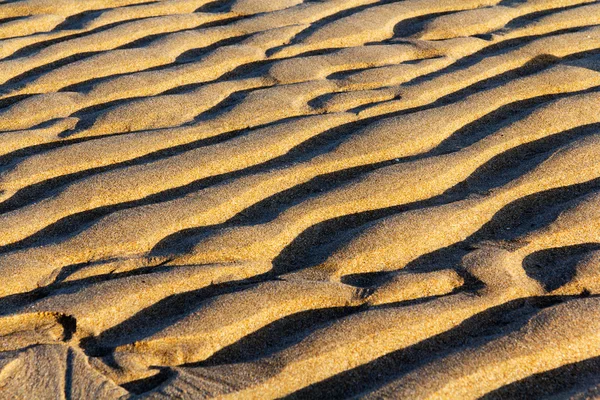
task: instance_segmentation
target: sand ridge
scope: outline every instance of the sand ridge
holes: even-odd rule
[[[163,0],[0,0],[0,386],[0,399],[35,397],[40,399],[359,398],[441,399],[534,397],[588,399],[600,394],[600,94],[600,2],[592,0]]]

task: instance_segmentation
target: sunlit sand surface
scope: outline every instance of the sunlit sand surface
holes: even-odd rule
[[[347,398],[451,399],[558,398],[587,399],[600,398],[600,2],[587,0],[0,0],[0,399],[204,399]]]

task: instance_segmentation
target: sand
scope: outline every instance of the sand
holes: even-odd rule
[[[600,1],[585,0],[0,0],[0,399],[273,399],[277,398],[388,399],[600,398]]]

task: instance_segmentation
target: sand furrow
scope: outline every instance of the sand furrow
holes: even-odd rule
[[[54,15],[50,9],[41,14],[31,15],[28,19],[34,21],[41,18],[46,19],[60,17],[66,23],[68,18],[78,20],[79,24],[71,24],[72,28],[55,29],[47,32],[24,36],[2,41],[2,47],[0,47],[0,58],[7,57],[23,49],[44,43],[63,39],[68,40],[69,36],[91,34],[95,29],[109,27],[118,23],[125,23],[138,19],[189,13],[210,2],[210,0],[167,0],[167,1],[148,3],[123,7],[105,8],[89,14],[94,10],[77,9],[77,7],[71,7],[67,9],[62,9]]]
[[[406,273],[392,275],[382,284],[371,287],[366,291],[357,289],[351,286],[335,283],[299,280],[267,282],[236,293],[219,296],[199,305],[198,310],[186,316],[172,325],[144,340],[118,347],[115,356],[120,366],[134,374],[144,373],[140,367],[157,363],[163,365],[176,365],[204,360],[215,352],[268,324],[291,314],[322,308],[383,304],[423,297],[446,294],[460,286],[463,282],[455,272],[446,270],[429,273],[415,274]],[[240,304],[240,307],[230,308],[230,304]]]
[[[520,297],[541,293],[541,288],[529,279],[522,270],[511,271],[494,268],[495,272],[500,274],[497,281],[490,282],[489,290],[480,296],[463,293],[446,296],[417,305],[368,310],[337,320],[330,325],[317,330],[299,343],[263,359],[253,362],[205,368],[182,368],[182,374],[188,374],[198,389],[194,396],[204,392],[204,397],[277,398],[346,370],[351,369],[393,351],[401,349],[454,327],[466,319],[486,309]],[[176,392],[179,379],[177,375],[162,387],[159,393],[166,397]],[[208,386],[213,376],[218,376],[222,384],[215,387]]]
[[[44,180],[85,170],[114,164],[136,158],[152,152],[185,144],[181,142],[182,136],[176,137],[171,131],[160,134],[154,133],[138,135],[138,140],[145,136],[144,146],[131,146],[129,151],[122,151],[128,146],[126,137],[118,136],[75,144],[28,157],[8,168],[0,176],[0,187],[8,193]],[[306,140],[330,128],[355,120],[351,114],[339,113],[332,114],[309,116],[263,128],[257,128],[228,141],[187,151],[182,159],[191,157],[204,160],[198,167],[206,170],[205,176],[217,175],[250,166],[277,157]],[[231,158],[242,157],[239,165],[226,167],[220,163],[224,155]],[[254,159],[247,156],[248,152],[253,153],[258,158]],[[176,162],[176,158],[171,158],[169,162]],[[261,153],[254,153],[257,149],[261,149]],[[198,139],[204,138],[198,134]]]
[[[118,132],[126,126],[131,126],[137,119],[146,117],[144,113],[170,110],[185,101],[201,101],[206,88],[202,87],[188,94],[156,96],[162,92],[182,86],[200,83],[213,80],[234,69],[245,64],[259,61],[265,58],[265,51],[270,47],[284,43],[290,36],[302,29],[303,25],[293,25],[256,34],[236,45],[222,46],[199,60],[156,71],[146,71],[121,76],[93,85],[87,92],[64,92],[35,95],[9,108],[4,115],[7,129],[32,126],[49,118],[48,114],[41,113],[29,115],[24,111],[31,107],[42,108],[53,117],[71,114],[83,109],[126,98],[153,96],[136,102],[129,102],[121,106],[112,107],[97,117],[98,121],[93,128],[85,131],[85,135]],[[77,63],[73,63],[54,70],[29,83],[16,93],[24,93],[42,91],[49,89],[57,90],[66,85],[84,80],[81,73],[76,73],[78,69],[94,73],[95,69],[88,69],[87,60]],[[210,90],[218,100],[228,96],[227,90]],[[123,117],[124,121],[115,127],[110,127],[110,121]],[[57,107],[57,99],[68,102]],[[235,82],[222,82],[236,88]],[[268,81],[262,79],[260,85],[267,85]],[[197,108],[194,116],[203,111]],[[57,89],[55,82],[61,82]]]
[[[23,88],[13,93],[15,94],[22,93],[34,93],[44,89],[44,85],[51,85],[55,82],[62,82],[61,85],[68,85],[68,80],[74,78],[77,80],[70,83],[78,82],[86,79],[84,78],[86,71],[92,71],[95,75],[99,68],[91,68],[88,65],[89,62],[97,62],[91,59],[88,61],[83,61],[70,64],[65,67],[54,70],[47,76],[43,75],[38,81],[34,81]],[[130,79],[129,75],[118,79],[109,86],[102,90],[100,87],[93,91],[87,96],[77,95],[72,95],[68,96],[61,94],[59,98],[62,100],[69,100],[71,107],[65,107],[65,104],[61,105],[59,109],[60,109],[62,113],[68,112],[66,115],[59,115],[61,116],[65,116],[82,108],[91,106],[99,103],[103,101],[110,101],[125,95],[115,96],[115,88],[118,88],[119,91],[123,90],[123,87],[129,87],[132,83],[128,82]],[[186,69],[195,71],[194,64],[187,66],[177,67],[172,71],[177,80],[177,84],[185,84],[185,78],[182,79],[182,72],[184,77],[189,74],[184,73]],[[163,90],[173,87],[173,83],[169,84],[169,79],[167,82],[162,81],[169,77],[164,72],[156,73],[151,72],[146,74],[150,80],[156,75],[156,78],[160,77],[160,84]],[[52,95],[46,99],[44,96],[40,97],[41,103],[35,107],[42,107],[46,108],[51,107],[55,100],[56,95]],[[571,27],[575,22],[575,26],[586,25],[579,23],[583,21],[581,18],[572,18],[566,15],[564,19],[568,25],[567,27]],[[425,46],[421,44],[422,50],[421,49],[422,54],[426,54],[426,52],[436,51],[437,44],[434,41],[434,44]],[[33,116],[30,115],[26,117],[23,114],[16,118],[8,114],[6,117],[11,120],[25,121]],[[457,50],[453,50],[454,56],[458,57],[466,55],[460,46]],[[589,18],[596,18],[597,13],[588,11],[594,11],[590,10],[583,13]],[[138,78],[136,73],[130,77],[136,80],[132,81],[138,84],[142,84],[138,79],[143,77],[143,75]],[[505,38],[503,35],[503,39],[506,39],[516,37],[522,35],[518,33],[509,35]],[[285,68],[282,71],[296,71],[295,74],[298,74],[298,68]],[[155,87],[157,85],[146,85],[147,88],[153,88],[155,94],[160,90]],[[285,62],[281,67],[277,63],[274,67],[276,71],[280,70],[285,66]],[[33,121],[41,121],[48,117],[40,115]],[[292,64],[290,67],[297,63],[295,59],[291,59],[287,64]],[[106,66],[106,62],[99,60],[98,63],[104,67]],[[26,104],[24,107],[28,109],[34,105]],[[102,92],[107,94],[106,95],[99,97],[97,95]],[[325,67],[331,70],[335,70],[336,67],[330,66],[332,67]],[[479,48],[476,46],[469,51],[475,51]],[[278,78],[281,73],[276,73],[274,77]],[[124,62],[117,62],[116,65],[122,65]],[[317,62],[317,68],[322,69],[323,66],[319,67]],[[384,98],[380,100],[388,100],[391,98]],[[219,55],[215,55],[218,61],[220,53]],[[527,56],[529,60],[531,55],[527,54]],[[481,45],[483,45],[484,41],[480,41]],[[339,58],[343,59],[343,53]],[[312,61],[310,57],[307,61]],[[138,57],[136,62],[140,62]],[[29,126],[30,126],[32,122],[28,122]],[[105,84],[100,86],[103,87],[107,85]],[[155,60],[156,56],[151,58]],[[306,75],[307,71],[302,73]],[[192,76],[197,75],[194,72]],[[166,83],[168,86],[162,86]],[[396,91],[395,93],[396,97],[398,94]],[[18,126],[21,128],[27,126]],[[316,57],[315,61],[320,58]],[[154,81],[146,82],[147,84]],[[281,38],[285,38],[284,34]],[[254,48],[256,45],[252,43]],[[384,106],[389,107],[389,104]],[[201,63],[205,62],[203,59]],[[365,60],[363,63],[369,61]],[[550,26],[554,26],[552,23]],[[291,29],[295,29],[292,26]],[[443,49],[446,46],[442,46]],[[234,48],[233,51],[237,51]],[[326,63],[330,65],[330,62]],[[323,73],[322,71],[317,73]],[[314,76],[314,73],[310,74]],[[392,103],[396,105],[396,102]],[[97,75],[92,76],[96,77]],[[251,41],[255,42],[255,40]]]
[[[30,56],[0,61],[1,72],[0,81],[4,83],[30,70],[80,53],[97,52],[116,48],[144,37],[161,33],[191,29],[216,19],[212,14],[183,14],[177,15],[151,18],[122,24],[115,27],[92,34],[61,42],[44,48]],[[132,50],[113,50],[119,54],[131,54],[141,55],[149,51]],[[163,55],[170,59],[175,57],[169,55],[174,53],[179,49],[175,47],[173,51]],[[158,52],[152,52],[155,57],[160,57]],[[181,53],[189,48],[183,47]],[[122,58],[119,62],[126,61]],[[153,46],[149,50],[154,50]],[[177,37],[175,33],[173,37]]]
[[[600,171],[595,148],[598,144],[598,136],[591,136],[574,143],[558,151],[534,169],[521,177],[487,195],[471,198],[437,207],[428,211],[418,210],[383,219],[375,223],[333,255],[318,269],[341,275],[348,273],[400,268],[421,255],[452,244],[465,239],[481,227],[499,210],[512,201],[540,191],[576,184],[597,178]],[[438,223],[438,218],[454,222],[437,229],[435,234],[429,234],[426,241],[414,234],[420,229],[431,231],[431,226]],[[577,168],[577,173],[572,172]]]
[[[599,136],[593,135],[565,147],[553,154],[546,160],[529,172],[500,188],[495,189],[488,194],[480,196],[475,196],[453,203],[401,213],[372,223],[362,232],[333,254],[322,264],[305,272],[309,275],[315,273],[324,273],[339,276],[352,273],[367,272],[402,268],[407,263],[422,255],[464,240],[483,226],[492,216],[509,203],[525,196],[559,187],[577,184],[597,178],[600,172],[596,147],[599,142]],[[441,220],[453,222],[443,226],[439,225]],[[434,230],[430,229],[435,225],[439,227]],[[577,173],[573,172],[576,167]]]
[[[526,99],[530,97],[562,92],[572,87],[575,81],[584,88],[600,84],[600,74],[585,68],[558,66],[541,73],[510,82],[505,85],[473,95],[469,99],[446,106],[414,113],[408,116],[386,119],[352,136],[312,163],[334,170],[420,153],[433,148],[457,129],[512,101]],[[203,169],[196,166],[197,172],[185,168],[191,164],[197,165],[189,152],[176,157],[110,171],[74,182],[53,195],[36,203],[4,214],[0,219],[7,226],[19,223],[19,229],[2,232],[1,246],[23,239],[50,224],[69,215],[99,207],[138,199],[207,177]],[[318,94],[331,91],[331,82],[315,81],[300,84],[279,86],[252,92],[226,114],[222,114],[209,122],[231,130],[266,123],[280,118],[306,114],[306,101]],[[456,120],[447,121],[447,115],[457,115]],[[414,140],[416,128],[423,133]],[[15,221],[29,221],[25,225]],[[446,121],[442,130],[441,121]],[[286,108],[278,108],[286,103]]]
[[[43,258],[45,263],[60,265],[64,262],[81,262],[102,256],[117,255],[124,251],[144,252],[150,250],[152,246],[169,234],[186,227],[205,225],[222,222],[244,208],[271,195],[308,180],[317,173],[328,172],[317,163],[310,163],[306,165],[301,163],[290,168],[252,176],[211,189],[191,194],[181,199],[119,212],[100,221],[76,236],[59,245],[62,250],[58,251],[54,246],[41,252],[52,256]],[[240,241],[230,248],[233,252],[227,251],[228,246],[224,246],[215,253],[200,245],[200,253],[193,255],[192,259],[232,258],[236,259],[247,257],[250,252],[241,250]],[[470,158],[469,154],[481,154],[478,158],[472,161],[475,168],[498,151],[502,151],[490,138],[490,149],[482,152],[485,142],[457,155]],[[521,125],[517,124],[513,135],[518,144],[520,134],[528,129],[528,124],[543,123],[535,119],[539,116],[548,123],[554,111],[550,108],[546,113],[542,112],[536,113]],[[252,256],[262,257],[266,254],[274,255],[281,246],[281,235],[276,235],[270,242],[275,244],[270,246],[265,245],[258,249],[249,247],[253,251]],[[594,102],[590,102],[590,108],[582,107],[580,115],[574,110],[573,117],[590,118],[587,122],[594,122],[596,117]],[[439,164],[434,160],[416,164],[416,172],[421,168],[436,170],[436,165],[442,165],[449,157],[445,156],[438,159]],[[322,200],[308,201],[306,225],[299,221],[291,225],[298,232],[313,221],[309,217],[310,204],[319,204]],[[143,220],[158,220],[162,221],[158,226],[146,225]],[[343,198],[343,192],[333,191],[331,199]],[[533,133],[533,138],[541,137],[553,131]],[[501,143],[508,129],[495,136]],[[564,123],[563,128],[570,128],[569,120],[565,117],[560,123]],[[332,215],[340,215],[337,207],[331,207]],[[360,182],[349,187],[358,188],[366,184]],[[464,178],[469,172],[469,168],[461,170]],[[363,204],[368,207],[369,201],[374,196],[369,196]],[[392,205],[382,196],[383,205]],[[316,217],[318,222],[320,207],[316,207]],[[403,178],[408,180],[407,187],[415,184],[408,178]],[[283,224],[294,219],[283,217]],[[224,199],[235,199],[235,203],[227,203]],[[214,243],[222,245],[226,243],[215,239]],[[250,230],[265,230],[259,226]],[[395,169],[403,169],[405,165],[401,164]],[[290,217],[294,215],[294,209],[289,212]],[[434,185],[426,190],[436,190]],[[164,219],[161,215],[168,215],[169,219]],[[417,172],[414,179],[420,179]],[[140,235],[140,228],[146,233]],[[253,243],[251,236],[246,239]],[[321,218],[326,218],[327,214],[322,214]],[[576,111],[577,107],[568,106]],[[583,116],[587,108],[587,117]],[[267,233],[271,228],[267,224]],[[585,95],[578,99],[586,99]],[[562,104],[570,104],[565,100]],[[410,174],[400,175],[410,177]],[[357,202],[353,207],[359,207]],[[332,165],[339,168],[339,164]]]
[[[529,14],[550,10],[554,11],[551,15],[564,21],[578,20],[584,25],[578,16],[582,16],[586,13],[597,9],[597,5],[593,4],[587,7],[576,8],[572,11],[560,11],[564,7],[570,7],[595,2],[592,0],[575,0],[571,1],[550,1],[517,3],[512,6],[505,6],[501,5],[457,12],[452,14],[440,16],[428,22],[417,36],[421,39],[436,40],[464,36],[480,35],[496,31],[501,29],[514,19],[525,17]],[[527,31],[529,35],[544,33],[538,29],[541,25],[537,28],[517,29],[511,32],[508,36],[517,37]],[[547,25],[556,30],[563,25],[550,23]],[[589,25],[594,25],[592,11]],[[545,24],[544,18],[536,24]]]
[[[599,123],[600,119],[597,110],[600,98],[596,92],[557,101],[539,108],[526,117],[457,152],[407,163],[402,163],[382,168],[340,188],[313,197],[287,210],[269,223],[229,229],[204,238],[196,246],[198,252],[203,252],[209,259],[211,251],[227,259],[272,259],[302,232],[311,226],[323,221],[345,215],[414,202],[439,195],[465,179],[488,160],[514,147],[571,129],[586,123]],[[540,125],[545,126],[544,130],[533,129]],[[561,119],[555,118],[560,109]]]
[[[439,2],[428,0],[412,0],[404,2],[387,4],[374,6],[337,20],[331,22],[317,29],[299,43],[286,47],[279,52],[278,56],[290,56],[322,48],[347,47],[361,45],[368,42],[381,41],[393,37],[393,27],[403,20],[429,14],[462,10],[485,5],[492,5],[499,2],[495,0],[457,1]]]
[[[395,396],[423,399],[428,398],[447,398],[457,396],[463,398],[477,398],[499,387],[528,376],[562,366],[566,364],[584,360],[598,355],[598,298],[572,300],[539,312],[520,330],[473,349],[467,349],[460,353],[432,363],[409,374],[365,398],[382,398],[392,392]]]
[[[49,46],[30,56],[12,60],[0,61],[2,72],[0,79],[3,83],[29,70],[79,53],[105,51],[100,57],[105,60],[99,61],[103,68],[113,65],[116,69],[108,74],[131,72],[172,63],[181,54],[194,48],[205,47],[222,40],[288,25],[310,23],[343,9],[346,2],[338,1],[323,3],[301,4],[297,6],[267,14],[262,14],[252,18],[235,22],[228,25],[198,30],[193,29],[205,23],[234,16],[230,14],[197,13],[173,15],[149,18],[117,25],[112,28]],[[148,36],[177,31],[164,36],[143,47],[128,49],[115,48]],[[375,0],[353,0],[358,5]]]
[[[404,110],[425,105],[475,84],[521,67],[538,57],[548,55],[558,57],[589,51],[597,48],[600,37],[600,28],[595,26],[578,32],[566,33],[540,38],[524,44],[511,51],[504,52],[484,58],[478,63],[437,76],[433,79],[417,82],[411,85],[407,85],[399,94],[400,99],[375,105],[366,109],[361,112],[361,117],[365,118]]]
[[[163,0],[0,0],[0,383],[0,398],[105,398],[110,399],[297,398],[590,398],[598,394],[598,303],[600,264],[600,2],[592,0]]]
[[[60,313],[72,316],[77,320],[78,334],[82,337],[89,335],[96,335],[118,324],[161,300],[173,295],[203,288],[218,283],[240,280],[263,273],[268,269],[269,265],[264,263],[246,263],[244,264],[183,266],[121,278],[115,278],[102,282],[56,290],[50,295],[28,306],[26,312],[47,312]]]
[[[356,288],[337,283],[317,282],[297,282],[275,281],[266,282],[242,291],[216,297],[199,305],[198,310],[188,315],[161,331],[144,340],[117,348],[115,357],[122,368],[129,369],[149,365],[175,365],[204,360],[217,351],[270,323],[295,313],[321,308],[349,306],[361,303]],[[232,309],[231,304],[238,305]]]
[[[47,14],[42,15],[34,15],[23,19],[19,19],[2,24],[2,30],[0,33],[0,39],[4,39],[13,37],[26,36],[41,32],[50,31],[65,20],[65,18],[59,15]]]
[[[144,3],[146,0],[111,0],[107,1],[99,0],[93,0],[83,3],[73,0],[60,0],[56,1],[34,0],[27,0],[18,2],[11,2],[1,5],[1,9],[6,18],[10,17],[21,16],[32,14],[42,14],[53,13],[68,16],[78,13],[91,10],[102,9],[109,7],[120,7]]]

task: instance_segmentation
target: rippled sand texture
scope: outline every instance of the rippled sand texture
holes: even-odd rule
[[[600,398],[600,0],[0,0],[0,399],[340,398],[399,399]]]

